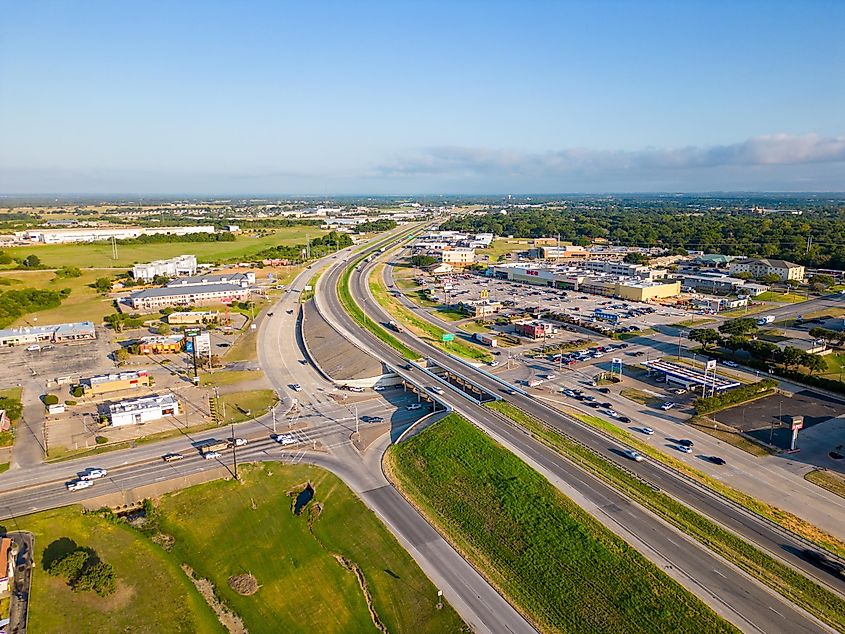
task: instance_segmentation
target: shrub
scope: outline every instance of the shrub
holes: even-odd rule
[[[76,398],[81,398],[84,394],[84,388],[80,385],[78,385],[73,387],[70,394]]]
[[[58,404],[59,400],[58,396],[51,394],[45,394],[42,399],[44,404],[48,406]]]
[[[73,406],[77,405],[77,401],[73,400],[66,400],[65,403],[65,405],[69,406]]]
[[[73,589],[76,591],[85,591],[90,590],[102,597],[108,596],[114,592],[116,588],[116,574],[112,565],[101,561],[99,561],[85,567],[73,583]]]
[[[763,379],[763,380],[736,388],[726,392],[709,397],[696,399],[694,403],[695,410],[697,414],[704,414],[733,405],[744,402],[770,392],[777,386],[777,381],[770,379]]]
[[[95,438],[95,443],[98,444],[104,444],[108,442],[108,441],[107,437],[101,435],[97,435]]]
[[[88,551],[81,548],[77,548],[66,555],[52,562],[47,572],[53,576],[58,576],[66,578],[70,582],[76,579],[83,570],[89,559],[90,555]]]

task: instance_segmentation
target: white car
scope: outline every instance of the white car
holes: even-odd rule
[[[665,402],[659,407],[665,411],[667,411],[673,408],[674,408],[675,404],[674,402]]]
[[[386,386],[376,386],[372,388],[374,389],[372,390],[379,392],[384,391],[387,389]]]
[[[728,360],[723,362],[723,365],[733,368],[738,367],[738,365],[736,362]]]
[[[693,451],[691,447],[683,445],[677,445],[676,448],[679,451],[686,454],[690,454]]]
[[[495,360],[491,361],[488,364],[489,367],[497,367],[500,363],[499,361]]]
[[[217,459],[215,458],[220,458],[221,454],[217,451],[212,451],[203,454],[203,458],[206,460]]]
[[[97,468],[93,468],[85,471],[79,478],[84,481],[98,479],[106,476],[108,473],[106,469]]]
[[[409,411],[414,411],[422,409],[422,404],[416,403],[409,405],[406,409]]]
[[[599,410],[603,413],[614,418],[619,418],[620,414],[613,410],[609,408],[605,408],[601,410]]]
[[[655,433],[653,429],[649,427],[641,427],[640,430],[643,434],[648,435],[652,435]]]
[[[296,392],[298,392],[302,391],[302,388],[300,384],[294,384],[290,387]]]
[[[94,483],[89,480],[77,480],[66,483],[66,487],[68,491],[76,491],[85,489],[91,487]]]
[[[637,452],[633,450],[629,449],[625,449],[622,453],[626,457],[637,462],[643,461],[643,456]]]
[[[357,393],[362,393],[366,390],[363,387],[351,386],[347,388],[349,391]]]
[[[41,346],[37,344],[33,344],[26,347],[25,350],[29,352],[37,352],[41,350]]]
[[[274,439],[278,443],[284,446],[289,445],[296,444],[297,440],[293,435],[289,434],[277,434]]]
[[[431,386],[430,391],[436,394],[440,395],[444,394],[444,392],[443,388],[439,387],[432,387]]]
[[[235,447],[239,447],[247,445],[248,441],[244,438],[234,438],[233,443]]]
[[[555,374],[547,374],[545,378],[548,380],[553,380],[557,378]]]

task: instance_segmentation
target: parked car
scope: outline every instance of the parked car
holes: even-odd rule
[[[168,453],[163,455],[162,458],[165,462],[169,462],[176,461],[183,459],[185,457],[180,453],[171,452],[173,453]]]
[[[291,387],[295,392],[299,392],[302,390],[301,385],[297,383],[298,384],[295,384],[291,385]]]
[[[374,385],[373,390],[379,392],[384,391],[387,389],[386,386],[375,386]]]
[[[724,361],[723,364],[728,367],[734,368],[738,367],[738,364],[736,362],[728,360],[729,361]]]
[[[87,480],[74,480],[66,483],[66,487],[68,491],[76,491],[85,489],[94,485],[93,481]]]
[[[354,386],[349,386],[347,389],[352,392],[357,393],[362,393],[366,390],[362,387]]]
[[[25,350],[29,352],[36,352],[41,350],[41,346],[37,344],[33,344],[26,347]]]
[[[94,468],[90,468],[80,475],[80,480],[93,480],[105,477],[108,473],[106,469]]]
[[[409,411],[414,411],[422,409],[423,405],[419,403],[415,403],[410,405],[406,408]]]
[[[383,417],[377,416],[371,416],[365,415],[360,417],[363,422],[370,423],[379,423],[384,421]]]
[[[643,461],[643,456],[637,452],[633,450],[629,449],[625,449],[622,453],[626,457],[637,462]]]

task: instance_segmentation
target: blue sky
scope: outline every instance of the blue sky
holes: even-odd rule
[[[359,2],[49,2],[0,0],[0,193],[488,193],[754,190],[845,190],[845,1],[523,2]]]

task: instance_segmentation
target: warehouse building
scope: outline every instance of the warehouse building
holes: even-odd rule
[[[180,412],[179,404],[174,395],[167,394],[162,396],[156,395],[118,402],[109,406],[109,419],[112,426],[121,426],[141,424],[170,416],[178,416]]]
[[[15,233],[16,240],[44,244],[57,244],[90,242],[114,239],[118,240],[135,238],[145,235],[185,235],[197,233],[215,234],[215,227],[208,225],[157,227],[152,228],[138,227],[84,227],[69,229],[32,229]]]
[[[70,323],[0,330],[0,347],[8,347],[20,345],[27,345],[49,343],[64,343],[76,341],[96,339],[96,332],[93,322],[80,322],[78,323]]]
[[[235,284],[245,288],[255,284],[256,279],[254,271],[250,271],[242,273],[233,273],[211,274],[180,279],[170,281],[165,286],[169,288],[174,287],[200,285]]]
[[[129,300],[132,308],[142,310],[155,310],[170,306],[189,306],[225,303],[237,300],[241,301],[247,299],[249,290],[237,284],[226,283],[224,284],[205,284],[183,285],[142,290],[130,295]]]
[[[181,255],[173,258],[162,260],[157,260],[149,263],[141,264],[137,264],[133,266],[132,274],[134,279],[147,281],[151,280],[157,276],[169,277],[190,276],[196,275],[197,269],[197,261],[195,255]]]
[[[84,390],[86,395],[94,395],[129,389],[137,389],[140,385],[149,385],[149,376],[147,370],[139,370],[137,371],[128,371],[95,376],[87,378],[83,378],[80,383]]]

